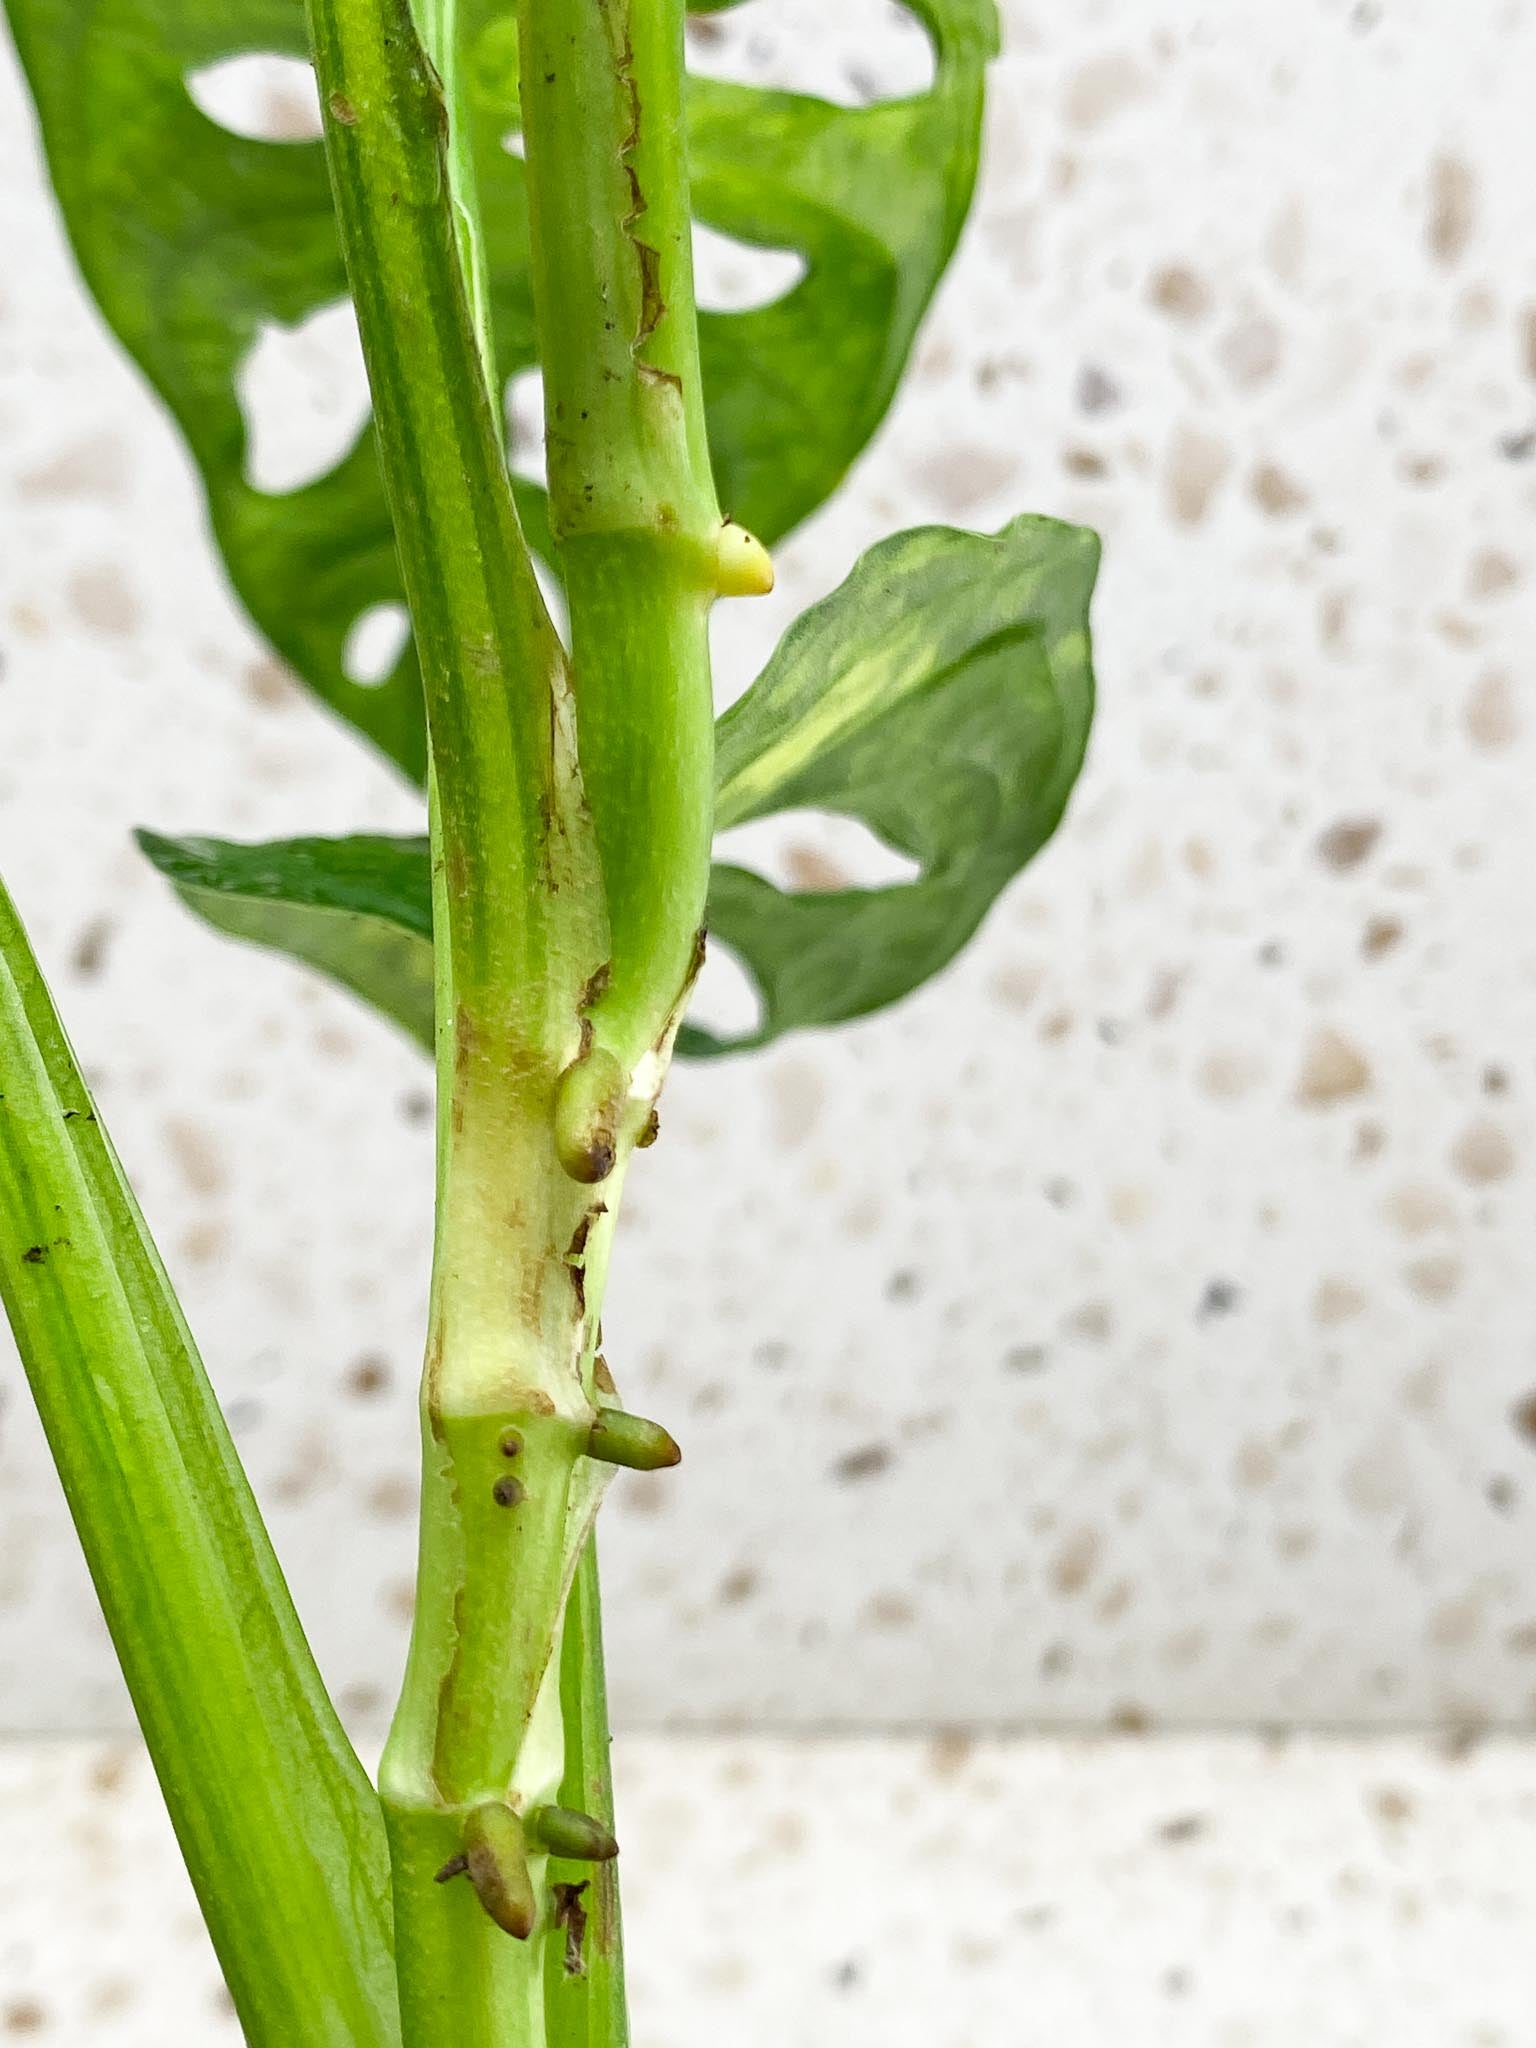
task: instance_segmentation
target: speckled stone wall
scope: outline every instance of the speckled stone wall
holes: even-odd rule
[[[1108,546],[1098,617],[1103,720],[1069,827],[944,981],[879,1022],[675,1077],[662,1143],[639,1171],[608,1324],[622,1385],[686,1442],[680,1475],[624,1485],[605,1521],[617,1711],[623,1723],[1525,1722],[1536,1696],[1536,1230],[1531,649],[1536,621],[1536,8],[1519,0],[1130,0],[1010,5],[980,208],[898,411],[840,502],[783,550],[779,595],[721,621],[722,685],[740,689],[784,623],[884,530],[934,519],[987,527],[1026,507],[1092,522]],[[74,285],[9,69],[0,95],[0,851],[228,1405],[327,1670],[361,1722],[388,1710],[402,1649],[412,1556],[412,1388],[424,1307],[431,1109],[421,1062],[341,997],[190,925],[126,845],[131,823],[249,835],[410,825],[412,802],[266,659],[226,597],[177,443]],[[13,1361],[0,1410],[0,1725],[86,1728],[124,1720],[109,1654]],[[858,97],[911,85],[924,52],[881,0],[755,0],[698,34],[699,62]],[[272,366],[276,466],[345,442],[354,392],[345,334],[325,329]],[[777,874],[860,873],[865,851],[811,819],[756,847]],[[765,271],[715,248],[711,291],[748,290]],[[307,118],[286,84],[268,119]]]
[[[635,2039],[659,2048],[760,2047],[834,2039],[843,2048],[1062,2048],[1529,2048],[1531,1914],[1536,1908],[1536,1753],[1528,1742],[1486,1742],[1467,1752],[1406,1734],[1360,1742],[1244,1736],[1034,1737],[1016,1741],[671,1736],[622,1737],[615,1749],[624,1840],[625,1944]],[[45,2048],[230,2048],[239,2039],[149,1768],[136,1744],[100,1740],[0,1747],[0,2039]]]

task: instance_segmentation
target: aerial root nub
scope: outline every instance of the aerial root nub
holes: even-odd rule
[[[606,1862],[618,1855],[618,1843],[610,1830],[594,1817],[583,1812],[555,1805],[540,1805],[528,1813],[526,1825],[528,1835],[552,1854],[570,1861]]]
[[[657,1471],[675,1466],[681,1462],[682,1452],[674,1438],[661,1425],[616,1408],[599,1407],[587,1441],[587,1455],[598,1461],[640,1471]]]
[[[492,1801],[471,1810],[464,1823],[464,1865],[482,1907],[497,1925],[518,1940],[530,1938],[538,1912],[522,1820],[509,1806]]]
[[[556,1147],[562,1169],[568,1177],[582,1185],[596,1185],[605,1180],[614,1169],[627,1099],[628,1077],[617,1058],[603,1047],[590,1047],[561,1074],[556,1091],[554,1111]]]
[[[715,589],[719,595],[743,597],[768,594],[773,590],[775,581],[774,567],[768,552],[757,538],[734,520],[726,519],[714,540],[714,571]]]

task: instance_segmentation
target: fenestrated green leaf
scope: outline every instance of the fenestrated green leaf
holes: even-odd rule
[[[8,0],[9,19],[36,102],[53,185],[82,271],[106,318],[178,420],[202,475],[214,530],[236,589],[265,635],[315,691],[412,774],[423,773],[425,758],[419,681],[409,649],[391,677],[367,689],[348,680],[341,663],[347,632],[364,609],[402,594],[371,433],[333,471],[307,488],[278,496],[258,491],[245,480],[246,431],[235,389],[236,371],[266,325],[291,326],[347,293],[320,143],[272,144],[231,135],[204,116],[189,95],[185,75],[230,54],[260,49],[302,58],[308,50],[301,0],[239,0],[215,9],[198,0]]]
[[[387,1860],[379,1807],[323,1689],[254,1502],[171,1289],[87,1092],[8,896],[0,887],[0,1295],[3,1299],[146,1740],[242,2026],[251,2048],[393,2048],[400,2036],[390,1946]]]
[[[1048,519],[1023,517],[991,537],[932,527],[899,535],[866,553],[843,586],[793,625],[762,676],[720,722],[718,822],[722,829],[791,809],[814,808],[857,818],[921,867],[917,879],[883,888],[791,894],[736,866],[716,865],[707,916],[712,934],[738,952],[758,984],[764,1010],[758,1030],[733,1044],[760,1044],[787,1030],[848,1020],[896,1000],[940,970],[967,941],[996,897],[1054,832],[1083,761],[1094,703],[1088,613],[1099,552],[1095,535]],[[694,1052],[724,1049],[722,1042],[695,1028],[686,1035]]]
[[[425,838],[398,839],[362,835],[336,839],[312,838],[252,845],[212,839],[174,839],[141,830],[137,843],[191,909],[225,934],[289,954],[332,978],[400,1025],[428,1051],[433,1047],[434,997],[429,846]]]
[[[700,335],[712,452],[722,505],[768,542],[793,528],[832,493],[879,424],[891,403],[923,315],[953,251],[970,204],[978,162],[985,65],[998,46],[994,0],[905,0],[929,31],[937,57],[934,84],[927,93],[861,108],[701,79],[692,85],[690,139],[695,213],[710,226],[749,243],[790,248],[807,260],[807,273],[785,297],[765,307],[735,313],[701,312]]]
[[[246,479],[247,431],[235,389],[238,368],[266,328],[290,328],[346,294],[320,143],[252,141],[221,129],[194,105],[186,76],[234,54],[306,54],[302,0],[91,0],[5,0],[36,102],[56,192],[83,272],[107,319],[177,419],[202,474],[215,533],[237,591],[262,631],[308,685],[415,778],[425,758],[418,675],[409,645],[382,684],[358,685],[342,667],[347,635],[362,612],[402,595],[371,429],[330,473],[294,492],[266,494]],[[700,79],[691,94],[692,162],[700,218],[748,242],[800,250],[809,272],[785,298],[766,308],[704,316],[702,340],[713,452],[726,509],[770,541],[812,510],[836,484],[880,420],[964,218],[976,172],[984,66],[998,39],[994,0],[905,0],[928,28],[937,52],[934,89],[912,98],[859,109]],[[498,368],[508,378],[535,363],[523,163],[502,144],[517,123],[511,9],[503,0],[464,0],[463,18]],[[539,521],[536,493],[519,494],[525,517]]]
[[[718,823],[724,828],[807,807],[855,817],[918,865],[917,878],[887,887],[792,894],[735,865],[716,864],[708,904],[711,933],[741,956],[763,997],[760,1027],[732,1045],[758,1045],[788,1030],[838,1024],[901,998],[945,966],[970,937],[999,893],[1052,835],[1082,764],[1094,704],[1088,614],[1099,552],[1095,535],[1046,518],[1021,518],[991,537],[936,527],[903,534],[870,550],[836,592],[796,622],[759,680],[720,721]],[[423,840],[314,840],[255,847],[146,839],[148,849],[191,906],[221,928],[302,958],[342,981],[430,1044],[430,886]],[[707,1031],[685,1027],[680,1049],[697,1055],[728,1049]]]

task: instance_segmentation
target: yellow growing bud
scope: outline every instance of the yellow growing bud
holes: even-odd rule
[[[775,581],[774,567],[767,549],[746,529],[728,518],[716,534],[714,549],[715,590],[722,596],[746,596],[765,595],[773,590]]]

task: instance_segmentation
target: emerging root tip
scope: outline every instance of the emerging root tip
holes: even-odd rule
[[[496,1924],[519,1941],[529,1939],[536,1921],[537,1905],[529,1867],[523,1825],[515,1811],[499,1802],[490,1802],[472,1810],[464,1824],[464,1863],[482,1908]]]
[[[599,1461],[638,1471],[656,1471],[676,1466],[681,1462],[682,1452],[675,1440],[661,1425],[616,1408],[600,1407],[588,1438],[587,1455]]]
[[[719,596],[742,597],[765,595],[774,590],[775,572],[769,552],[756,537],[732,520],[726,519],[718,531],[714,545],[714,585]]]
[[[619,1854],[619,1846],[611,1831],[594,1817],[583,1812],[555,1805],[540,1805],[528,1813],[526,1825],[529,1836],[553,1855],[570,1861],[603,1862],[611,1860]]]
[[[564,1070],[557,1085],[554,1110],[556,1148],[562,1169],[568,1177],[582,1185],[598,1185],[608,1177],[616,1164],[619,1129],[627,1098],[628,1078],[616,1056],[601,1047],[592,1047]]]

